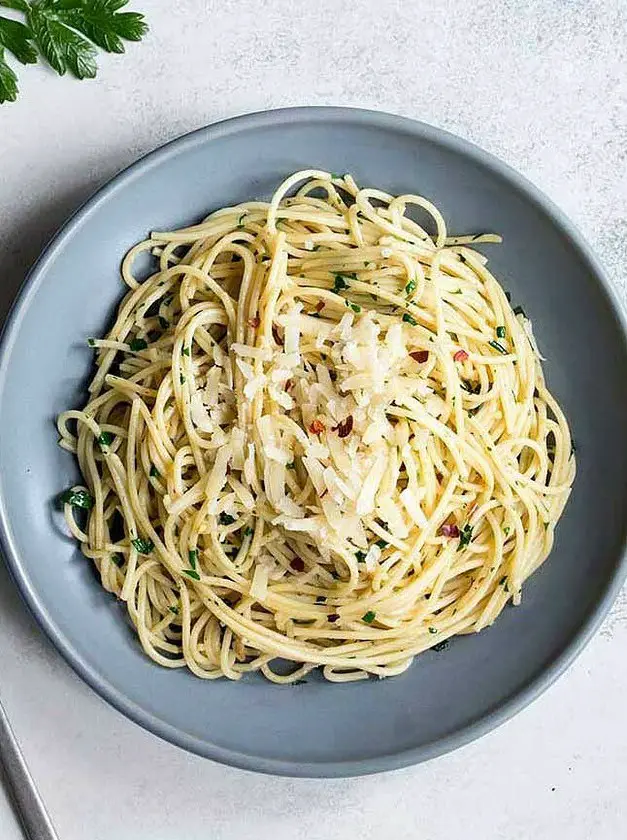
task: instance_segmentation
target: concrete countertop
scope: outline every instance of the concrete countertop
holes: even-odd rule
[[[98,80],[79,83],[33,66],[22,71],[20,101],[0,108],[0,318],[47,238],[94,189],[142,153],[188,130],[236,113],[296,104],[336,104],[375,108],[411,116],[451,130],[493,152],[531,179],[565,210],[592,243],[625,302],[627,293],[627,4],[622,0],[404,0],[317,0],[308,4],[291,0],[134,0],[131,7],[144,11],[152,28],[150,37],[121,56],[101,56]],[[627,689],[627,597],[624,591],[597,636],[563,678],[529,708],[495,732],[453,754],[412,769],[363,779],[315,781],[269,778],[234,770],[188,755],[146,733],[108,707],[75,676],[39,632],[0,565],[0,690],[28,761],[63,840],[205,840],[313,840],[335,838],[346,840],[480,840],[616,840],[625,836],[627,820],[627,727],[624,712]],[[0,838],[12,840],[21,836],[0,787]]]

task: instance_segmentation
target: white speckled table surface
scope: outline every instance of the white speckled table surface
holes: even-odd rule
[[[537,184],[566,211],[595,247],[625,303],[627,290],[627,5],[624,0],[341,0],[302,3],[286,0],[134,0],[151,22],[151,36],[122,57],[103,57],[97,81],[78,83],[36,67],[25,70],[18,104],[0,107],[0,317],[4,314],[20,281],[52,231],[99,185],[140,154],[184,132],[228,115],[285,105],[330,104],[361,106],[401,113],[449,129],[495,153]],[[513,840],[616,840],[627,835],[627,729],[623,712],[627,687],[627,598],[624,591],[600,631],[565,676],[528,709],[490,735],[450,755],[415,768],[368,778],[334,781],[287,780],[244,773],[191,756],[151,736],[108,707],[75,676],[38,631],[0,565],[0,689],[24,751],[63,840],[211,839],[307,840],[387,838]],[[10,840],[21,836],[0,788],[0,838]]]

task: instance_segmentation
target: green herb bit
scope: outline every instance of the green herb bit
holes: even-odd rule
[[[124,565],[125,559],[123,555],[119,553],[117,553],[111,556],[112,561],[116,566],[121,568]]]
[[[239,217],[237,225],[239,229],[240,228],[244,227],[244,221],[243,221],[246,215],[246,211]],[[286,221],[283,219],[279,220],[282,221]]]
[[[97,440],[100,447],[103,450],[111,445],[115,437],[113,433],[106,431],[101,433]]]
[[[253,533],[253,528],[252,528],[249,526],[247,526],[243,533],[245,538],[246,537],[251,536]]]
[[[438,630],[434,627],[430,627],[429,626],[428,631],[430,634],[437,634],[438,632]]]
[[[496,329],[496,334],[497,338],[505,338],[506,334],[506,331],[505,326],[497,326]]]
[[[219,516],[219,521],[221,525],[227,526],[232,524],[236,521],[235,517],[225,513],[226,512],[221,512]]]
[[[526,318],[527,317],[525,312],[522,306],[516,306],[513,310],[513,311],[516,316],[521,315]]]
[[[507,587],[507,583],[508,577],[507,575],[505,576],[503,576],[499,582],[499,586]]]
[[[380,539],[375,542],[376,547],[377,546],[382,550],[388,547],[389,543],[382,539]]]
[[[181,352],[183,356],[190,356],[190,350],[188,347],[184,347]]]
[[[436,652],[440,652],[446,649],[449,645],[449,641],[448,640],[444,640],[440,642],[439,642],[434,645],[433,644],[432,650]]]
[[[413,326],[417,326],[417,322],[418,323],[414,317],[408,313],[404,313],[402,317],[402,321],[408,323]]]
[[[147,349],[148,345],[146,340],[139,338],[135,338],[130,342],[129,346],[131,351],[136,352]]]
[[[376,613],[372,611],[368,611],[367,613],[362,616],[362,619],[365,623],[370,624],[374,621],[376,617]]]
[[[350,304],[349,305],[351,310],[355,313],[361,313],[362,309],[361,306],[360,306],[356,304],[352,303]]]
[[[199,581],[200,579],[200,575],[195,570],[189,569],[184,569],[183,572],[185,574],[189,577],[195,580]]]
[[[148,29],[142,15],[137,13],[119,13],[119,9],[126,5],[128,0],[24,0],[0,0],[0,5],[17,11],[25,15],[25,23],[0,16],[0,103],[16,100],[18,95],[17,76],[4,59],[4,47],[22,64],[35,64],[39,53],[60,76],[68,71],[78,79],[95,78],[97,71],[95,45],[108,52],[124,53],[123,40],[140,41]]]
[[[185,384],[186,380],[185,376],[182,373],[180,376],[180,383],[181,385]]]
[[[179,613],[179,608],[176,606],[169,606],[169,609],[173,614],[178,615]]]
[[[509,351],[498,342],[493,340],[491,340],[487,343],[492,347],[500,353],[503,354],[507,354],[508,352]]]
[[[60,497],[63,503],[86,510],[93,508],[94,500],[90,493],[85,490],[78,490],[68,489]]]
[[[349,285],[347,276],[342,274],[335,274],[334,285],[333,292],[338,293],[349,288]]]
[[[189,561],[191,568],[195,570],[196,568],[197,559],[198,553],[196,549],[192,549],[194,550],[189,550],[188,555]]]
[[[469,544],[472,538],[473,529],[471,525],[466,524],[461,530],[460,535],[460,540],[458,548],[458,552],[460,550]]]
[[[151,465],[149,476],[152,478],[159,478],[160,476],[159,472],[158,471],[154,465]]]
[[[509,535],[510,531],[511,530],[509,526],[505,526],[503,530],[504,530],[504,535],[507,537]]]
[[[88,338],[87,340],[88,346],[93,348],[95,345],[95,339],[91,338]]]
[[[132,539],[131,543],[136,549],[140,554],[147,555],[151,553],[154,548],[154,542],[150,539],[145,539],[138,537],[139,538]]]
[[[359,550],[355,552],[355,556],[358,562],[364,562],[366,557],[366,553],[361,550]]]
[[[405,287],[405,291],[408,295],[413,293],[416,290],[417,286],[416,282],[414,280],[410,280],[406,285]]]

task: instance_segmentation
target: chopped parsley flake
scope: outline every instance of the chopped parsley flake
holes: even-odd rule
[[[249,526],[245,528],[244,532],[243,532],[245,537],[250,536],[253,534],[253,528]]]
[[[222,511],[219,516],[220,524],[227,526],[232,524],[236,521],[234,517]]]
[[[377,546],[381,549],[385,549],[389,544],[388,542],[382,539],[380,539],[375,542],[376,547]]]
[[[497,338],[505,338],[506,334],[506,330],[504,326],[497,326],[496,329],[496,334]]]
[[[169,609],[173,614],[178,615],[179,613],[179,608],[176,606],[170,606]]]
[[[355,556],[358,562],[362,562],[365,561],[366,553],[361,550],[359,550],[355,552]]]
[[[503,354],[507,354],[508,350],[504,347],[499,342],[492,340],[488,342],[491,347],[492,347],[500,353]]]
[[[160,476],[159,472],[158,471],[154,465],[151,465],[149,476],[152,478],[156,478]]]
[[[91,338],[89,338],[88,337],[87,342],[90,347],[94,347],[95,345],[95,339]]]
[[[333,291],[338,293],[349,288],[348,279],[345,275],[339,274],[335,274],[334,286]]]
[[[190,356],[190,350],[188,347],[184,347],[181,352],[183,356]]]
[[[113,555],[112,556],[112,561],[116,566],[121,567],[124,565],[124,557],[121,553],[117,553]]]
[[[104,431],[106,432],[102,432],[98,438],[98,442],[102,450],[103,448],[110,446],[116,436],[113,433]]]
[[[458,549],[459,550],[468,545],[472,538],[473,529],[470,525],[466,524],[461,530],[460,535],[460,540],[459,544]]]
[[[200,580],[200,576],[195,570],[189,569],[184,569],[183,572],[185,574],[189,577],[195,580]]]
[[[372,611],[368,611],[362,616],[362,620],[366,623],[370,624],[374,621],[376,617],[376,613]]]
[[[152,552],[154,548],[154,544],[151,539],[144,539],[139,537],[132,540],[131,541],[132,544],[140,554],[148,555]]]
[[[429,626],[428,631],[430,634],[437,634],[438,632],[438,630],[434,627],[430,627]]]
[[[449,643],[448,639],[443,641],[436,643],[438,644],[433,645],[432,650],[436,652],[440,652],[444,650],[448,647]]]
[[[196,568],[197,559],[198,553],[196,549],[193,549],[188,551],[189,562],[192,569],[195,570]]]
[[[406,285],[405,287],[405,291],[408,295],[414,292],[417,288],[416,283],[414,280],[410,280]]]
[[[416,320],[413,316],[408,313],[404,313],[402,317],[402,321],[408,323],[413,326],[417,326],[417,322]]]
[[[131,351],[135,352],[147,349],[148,343],[143,339],[139,338],[135,338],[130,342],[129,346]]]
[[[88,491],[84,490],[77,490],[67,489],[61,496],[61,502],[86,510],[92,509],[94,503],[94,499]]]

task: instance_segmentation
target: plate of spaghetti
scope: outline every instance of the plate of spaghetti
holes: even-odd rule
[[[118,176],[71,219],[33,269],[4,332],[0,370],[0,525],[8,565],[31,610],[61,652],[104,698],[151,731],[204,756],[264,772],[319,776],[350,775],[397,767],[445,752],[498,724],[540,692],[564,669],[597,626],[622,581],[627,496],[623,477],[627,468],[624,323],[601,270],[580,236],[548,200],[504,164],[453,136],[401,118],[357,110],[316,108],[270,112],[227,121],[173,141]]]

